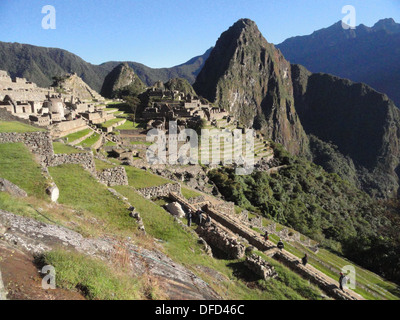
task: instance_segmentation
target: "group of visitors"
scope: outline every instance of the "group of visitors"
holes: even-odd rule
[[[340,289],[341,289],[343,292],[345,287],[349,281],[348,277],[342,273],[340,273],[339,284]],[[307,266],[309,257],[308,256],[307,252],[301,260],[301,262],[303,266]],[[280,238],[277,244],[277,247],[281,252],[285,247],[283,242]],[[264,237],[265,241],[269,241],[269,235],[268,230],[266,233],[265,231]]]

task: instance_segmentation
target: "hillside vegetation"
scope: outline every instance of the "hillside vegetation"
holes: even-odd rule
[[[398,214],[386,203],[375,200],[335,174],[329,174],[320,167],[304,159],[292,156],[281,147],[274,145],[275,156],[283,167],[276,173],[269,174],[265,172],[256,171],[252,175],[240,176],[234,174],[234,169],[226,168],[215,169],[209,172],[209,177],[216,185],[226,200],[233,201],[236,205],[261,214],[296,230],[319,242],[324,246],[338,253],[353,259],[358,263],[396,281],[400,281],[400,274],[399,270],[400,258],[397,253],[400,248],[400,239],[396,231],[400,227]]]

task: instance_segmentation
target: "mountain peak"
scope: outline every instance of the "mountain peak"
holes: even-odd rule
[[[295,154],[302,153],[307,143],[307,138],[298,120],[293,103],[293,88],[291,82],[290,64],[272,44],[268,43],[259,30],[255,22],[249,19],[240,19],[221,35],[198,77],[193,87],[198,94],[221,108],[226,110],[245,127],[258,129],[267,137],[282,144],[291,152]]]
[[[124,62],[116,66],[106,77],[101,91],[102,95],[108,98],[112,98],[119,97],[123,95],[133,94],[137,94],[141,92],[145,89],[145,86],[128,63]]]
[[[376,31],[384,30],[391,33],[400,33],[400,24],[396,23],[394,19],[392,18],[389,18],[385,19],[381,19],[371,28]]]
[[[257,26],[255,22],[252,20],[247,18],[243,18],[234,23],[233,27],[245,28],[249,26]]]
[[[245,18],[241,19],[240,19],[236,22],[226,31],[221,35],[221,38],[224,38],[229,41],[243,37],[243,35],[247,34],[253,38],[262,37],[261,33],[258,28],[255,22],[249,19]]]

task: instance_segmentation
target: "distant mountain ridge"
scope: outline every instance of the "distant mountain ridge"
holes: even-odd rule
[[[341,21],[327,28],[316,31],[310,35],[290,38],[277,46],[291,63],[304,65],[310,71],[316,73],[320,72],[327,73],[357,82],[363,82],[380,92],[385,93],[400,107],[400,25],[392,19],[384,19],[379,21],[372,27],[368,27],[362,24],[355,29],[343,30]]]
[[[61,76],[67,73],[75,73],[92,88],[98,92],[102,89],[103,83],[106,77],[114,68],[118,66],[122,62],[107,62],[100,65],[94,65],[87,62],[78,56],[63,49],[40,47],[27,44],[0,42],[0,70],[5,70],[13,77],[23,77],[33,82],[42,87],[47,87],[52,84],[54,76]],[[157,69],[151,68],[139,63],[133,62],[126,62],[135,72],[142,81],[148,86],[153,85],[157,81],[161,81],[166,82],[173,78],[183,78],[187,80],[192,84],[203,66],[205,61],[208,58],[211,48],[202,55],[195,57],[184,63],[174,67]]]
[[[140,63],[126,61],[125,63],[135,71],[135,72],[144,83],[149,86],[153,85],[157,81],[166,82],[171,79],[176,78],[182,78],[187,80],[190,84],[194,83],[197,76],[203,67],[205,62],[208,58],[212,48],[209,48],[203,55],[197,56],[184,63],[180,65],[169,68],[151,68],[144,65]],[[118,62],[112,61],[99,65],[99,67],[110,71],[122,62]]]

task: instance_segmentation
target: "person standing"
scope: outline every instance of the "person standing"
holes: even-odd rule
[[[200,226],[202,225],[203,219],[203,212],[200,210],[197,211],[198,225]]]
[[[340,273],[339,284],[340,289],[344,292],[344,289],[347,284],[348,280],[348,278],[342,273]]]
[[[305,255],[302,259],[302,262],[304,266],[306,266],[308,262],[308,256],[306,253]]]
[[[192,215],[191,211],[189,211],[187,217],[188,223],[188,227],[191,227],[192,221]]]

